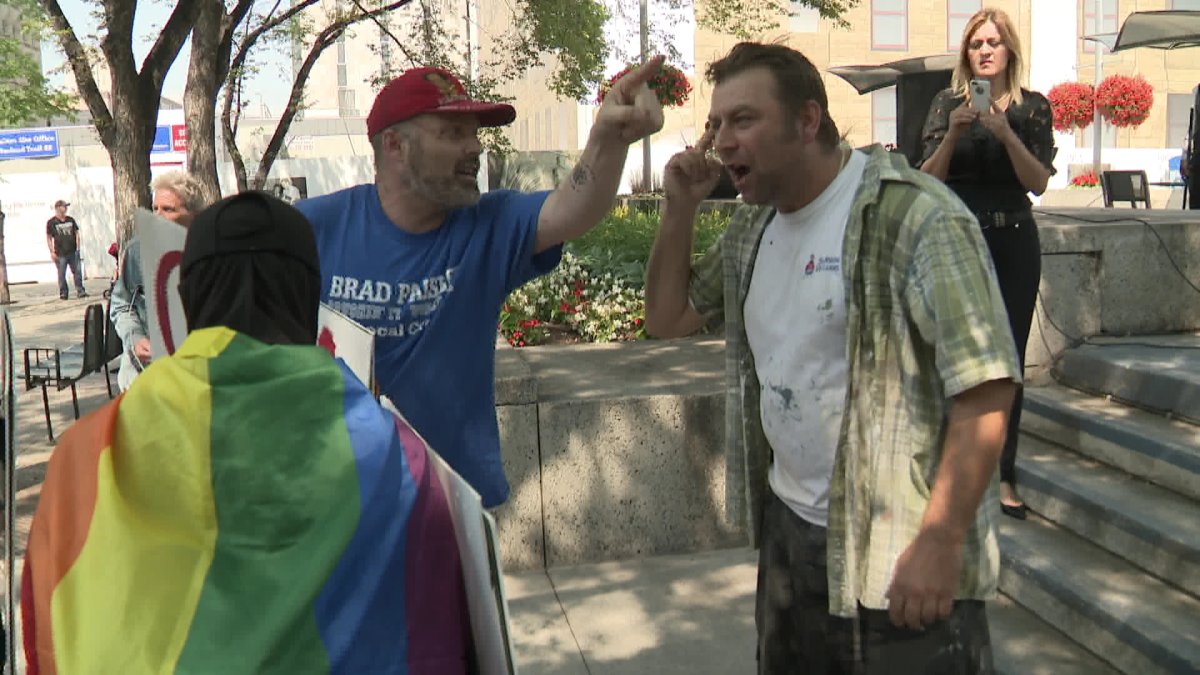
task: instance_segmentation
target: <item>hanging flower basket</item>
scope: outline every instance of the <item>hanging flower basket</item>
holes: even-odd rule
[[[664,63],[659,73],[649,80],[648,87],[655,92],[660,103],[665,107],[680,106],[686,102],[692,90],[691,84],[680,69]],[[616,81],[633,69],[637,65],[629,65],[600,85],[597,102],[602,103],[609,90]]]
[[[1141,76],[1133,77],[1113,74],[1102,81],[1096,92],[1096,104],[1102,117],[1115,127],[1137,127],[1148,118],[1153,101],[1153,87]]]
[[[1095,101],[1094,88],[1089,84],[1077,82],[1066,82],[1053,86],[1048,93],[1047,97],[1051,105],[1053,118],[1052,125],[1055,130],[1063,132],[1072,130],[1076,128],[1083,129],[1090,125],[1094,119]]]

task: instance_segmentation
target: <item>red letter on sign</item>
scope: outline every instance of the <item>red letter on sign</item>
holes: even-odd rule
[[[182,251],[169,251],[160,259],[155,277],[155,288],[157,296],[156,305],[159,327],[168,354],[172,354],[175,350],[170,321],[169,308],[166,284],[171,272],[182,263]]]

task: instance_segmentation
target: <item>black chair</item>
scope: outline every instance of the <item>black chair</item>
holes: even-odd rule
[[[103,365],[108,393],[110,399],[115,396],[111,379],[111,363],[123,354],[124,347],[121,339],[117,333],[110,314],[111,301],[105,307]]]
[[[80,416],[76,387],[76,383],[91,373],[98,372],[104,367],[104,344],[105,324],[104,307],[97,303],[87,306],[85,313],[83,343],[66,349],[54,347],[32,347],[24,350],[24,376],[27,390],[37,386],[41,387],[48,434],[50,441],[54,440],[49,408],[47,388],[52,383],[59,392],[69,387],[71,391],[75,420]]]
[[[1151,208],[1149,196],[1149,183],[1145,171],[1112,170],[1101,172],[1101,184],[1105,208],[1112,208],[1114,202],[1123,202],[1128,201],[1133,208],[1137,208],[1137,202],[1143,202],[1147,209]]]

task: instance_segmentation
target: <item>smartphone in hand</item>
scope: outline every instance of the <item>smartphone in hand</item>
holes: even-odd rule
[[[981,113],[988,113],[991,109],[991,83],[987,80],[970,80],[969,87],[970,104],[972,108]]]

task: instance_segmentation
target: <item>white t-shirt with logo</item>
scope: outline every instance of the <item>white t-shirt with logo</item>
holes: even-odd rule
[[[855,192],[861,182],[867,158],[862,152],[852,152],[848,162],[831,184],[812,202],[794,213],[777,213],[766,227],[762,237],[744,310],[746,331],[760,384],[761,416],[764,433],[775,453],[769,476],[770,486],[785,504],[806,521],[824,527],[828,518],[828,497],[843,409],[848,373],[845,296],[841,263],[844,232]]]

